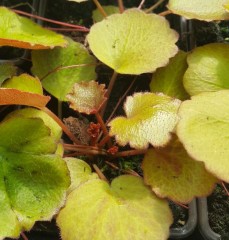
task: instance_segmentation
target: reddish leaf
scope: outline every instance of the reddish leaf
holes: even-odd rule
[[[45,107],[45,105],[49,102],[50,98],[49,96],[43,96],[43,95],[26,92],[25,92],[15,89],[1,88],[0,91],[0,105],[22,105],[31,106],[39,108]]]

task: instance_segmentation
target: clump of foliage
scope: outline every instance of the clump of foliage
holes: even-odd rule
[[[229,19],[228,2],[224,0],[197,0],[189,2],[182,0],[169,0],[168,11],[158,14],[152,12],[159,4],[145,10],[140,8],[124,9],[120,0],[119,7],[103,7],[95,0],[98,9],[93,14],[95,24],[89,28],[70,24],[66,26],[88,33],[86,37],[88,47],[69,38],[41,27],[27,19],[4,7],[0,7],[0,45],[31,49],[32,68],[30,73],[17,74],[17,68],[9,63],[0,65],[0,105],[22,105],[27,107],[12,112],[6,116],[0,124],[0,157],[1,168],[0,201],[2,207],[0,211],[0,240],[7,237],[16,238],[24,231],[30,230],[36,221],[49,220],[55,217],[63,240],[90,239],[146,239],[162,240],[168,238],[170,226],[173,220],[167,199],[186,204],[196,197],[207,196],[212,192],[216,183],[222,181],[229,182],[229,124],[228,44],[216,43],[199,47],[188,53],[182,51],[175,45],[180,36],[170,26],[164,15],[171,13],[178,14],[188,19],[194,18],[206,21],[223,20]],[[154,72],[150,86],[150,92],[138,92],[126,98],[124,106],[125,116],[114,117],[106,124],[103,115],[118,74],[128,74],[137,75]],[[137,155],[142,156],[142,177],[132,169],[123,169],[124,174],[113,179],[110,183],[96,164],[103,162],[116,169],[115,159],[133,156],[134,160]],[[91,122],[76,118],[65,119],[66,126],[46,105],[52,96],[68,104],[71,109],[85,116],[94,116],[95,121]],[[115,70],[107,88],[97,81],[96,68],[97,64],[104,64]],[[69,137],[70,143],[64,143],[61,139],[62,130]],[[51,97],[43,94],[44,88]]]

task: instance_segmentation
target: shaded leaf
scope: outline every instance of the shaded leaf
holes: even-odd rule
[[[114,13],[118,13],[120,12],[118,7],[113,5],[109,5],[105,6],[102,6],[104,10],[108,16],[114,14]],[[104,18],[104,17],[98,9],[99,8],[95,9],[92,13],[92,17],[94,22],[99,22],[103,20]]]
[[[208,21],[217,20],[225,20],[229,19],[229,14],[225,11],[224,6],[227,2],[227,0],[194,0],[190,1],[178,0],[169,0],[168,7],[173,13],[180,15],[188,19],[196,19]]]
[[[71,184],[68,190],[68,194],[72,192],[75,189],[81,184],[89,180],[96,179],[98,178],[98,175],[96,173],[92,173],[91,167],[84,161],[76,158],[72,158],[68,157],[69,158],[64,158],[67,164],[68,168],[70,172],[71,180]]]
[[[63,36],[49,30],[43,28],[29,19],[18,15],[9,9],[4,7],[0,7],[0,13],[1,17],[0,20],[0,46],[10,46],[22,48],[33,49],[41,49],[52,48],[56,46],[62,46],[62,47],[66,45],[66,41]]]
[[[89,114],[93,114],[99,111],[101,107],[106,100],[105,95],[106,92],[104,84],[99,84],[95,81],[91,81],[87,83],[82,82],[80,83],[75,83],[72,90],[73,91],[66,95],[67,100],[70,102],[70,108],[71,108],[79,112]]]
[[[19,76],[15,76],[10,79],[9,79],[2,84],[2,87],[5,88],[13,88],[21,91],[33,93],[40,94],[42,95],[43,93],[42,85],[41,84],[39,80],[39,79],[33,77],[27,74],[22,74]]]
[[[160,94],[148,93],[136,93],[132,96],[128,97],[125,103],[124,108],[127,117],[118,117],[114,119],[109,123],[110,129],[110,135],[115,137],[116,141],[122,146],[123,146],[129,143],[131,147],[139,149],[147,148],[149,144],[151,144],[156,147],[163,146],[171,139],[171,135],[178,120],[177,112],[180,102],[178,99],[173,99],[165,95]]]
[[[147,240],[164,240],[168,238],[169,232],[169,227],[172,222],[172,217],[167,202],[157,198],[144,184],[141,178],[124,175],[113,180],[110,187],[106,182],[99,179],[88,181],[77,188],[69,195],[65,206],[60,212],[57,218],[57,223],[61,230],[61,236],[63,240],[91,240],[101,240],[103,239],[112,240],[116,239],[123,240],[129,239],[136,240],[142,239]]]
[[[47,91],[60,100],[66,101],[66,95],[72,90],[74,83],[78,82],[94,80],[96,77],[95,68],[96,62],[95,58],[90,55],[87,50],[83,45],[72,40],[68,38],[68,46],[65,48],[57,48],[50,50],[46,50],[32,51],[32,63],[33,61],[32,73],[37,76],[42,80],[42,84],[46,91]],[[78,66],[61,69],[63,67],[71,66],[73,65],[81,65]]]
[[[102,21],[93,25],[87,38],[92,51],[98,59],[112,68],[118,73],[131,74],[139,74],[147,72],[153,72],[159,67],[166,65],[168,62],[170,57],[174,56],[178,50],[175,43],[178,39],[178,35],[174,30],[170,29],[169,24],[165,18],[157,15],[158,14],[147,14],[138,9],[131,9],[126,11],[122,14],[113,14]],[[144,44],[139,44],[140,41]]]
[[[208,195],[212,192],[217,181],[215,177],[205,170],[204,163],[193,160],[187,153],[180,142],[178,140],[174,140],[168,144],[165,148],[153,149],[149,149],[144,158],[142,168],[143,168],[144,178],[145,183],[151,186],[153,191],[160,197],[165,197],[170,199],[176,202],[188,203],[195,197],[200,197]]]
[[[0,190],[1,194],[0,203],[1,207],[0,214],[0,240],[9,237],[19,237],[21,231],[30,230],[36,221],[46,220],[50,220],[52,217],[64,203],[66,191],[69,185],[69,178],[67,166],[61,157],[54,154],[56,150],[56,145],[55,140],[50,134],[50,130],[40,118],[11,117],[0,123],[0,166]]]
[[[224,89],[229,89],[229,83],[228,79],[229,75],[229,61],[227,56],[229,55],[229,45],[221,43],[213,43],[194,49],[193,52],[187,57],[188,63],[188,68],[184,76],[184,86],[187,91],[190,95],[194,95],[198,94],[202,92],[212,91],[216,91]]]
[[[0,87],[1,85],[6,79],[10,78],[16,74],[17,70],[17,68],[11,63],[2,63],[4,64],[0,64]]]
[[[62,128],[46,113],[37,109],[33,108],[25,108],[17,110],[16,110],[7,115],[5,119],[7,119],[13,117],[19,117],[34,118],[38,118],[42,119],[46,126],[50,129],[51,133],[51,135],[56,141],[57,143],[60,139],[62,134]]]
[[[229,90],[223,90],[216,92],[208,92],[193,96],[191,100],[183,102],[179,110],[180,120],[177,126],[177,133],[180,139],[190,156],[199,161],[204,162],[207,170],[212,173],[220,179],[229,182],[229,147],[229,107],[228,103],[229,99]]]
[[[45,107],[45,105],[49,102],[50,98],[49,96],[43,96],[43,95],[26,92],[15,89],[0,88],[0,105],[22,105],[31,106],[39,108]]]
[[[157,69],[153,76],[152,80],[150,84],[150,88],[151,92],[162,92],[167,95],[173,97],[177,98],[181,100],[187,99],[189,96],[185,90],[183,84],[183,76],[188,66],[186,61],[187,55],[188,54],[182,51],[179,51],[177,55],[174,56],[176,57],[171,58],[169,64],[166,66],[162,68]]]

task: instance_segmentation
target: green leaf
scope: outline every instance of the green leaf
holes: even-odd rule
[[[144,178],[145,183],[151,186],[153,191],[160,197],[165,197],[170,199],[176,202],[188,203],[195,197],[200,197],[205,196],[210,194],[214,188],[215,184],[218,180],[211,174],[205,170],[204,163],[193,160],[187,153],[180,142],[178,140],[174,140],[168,144],[165,148],[153,149],[149,149],[146,154],[144,158],[142,168],[143,168]]]
[[[106,91],[105,89],[105,85],[103,84],[98,84],[98,83],[94,81],[89,81],[91,82],[87,82],[75,83],[71,92],[65,96],[70,103],[70,108],[71,108],[81,113],[92,114],[94,114],[99,111],[102,105],[103,105],[107,98],[105,96]]]
[[[225,11],[224,6],[227,2],[227,0],[194,0],[190,1],[178,0],[169,0],[168,8],[174,13],[182,16],[188,19],[196,19],[208,21],[217,20],[228,20],[229,18],[229,14]]]
[[[148,93],[136,93],[132,96],[128,97],[124,106],[124,109],[127,117],[118,117],[114,119],[109,123],[110,129],[110,135],[115,137],[117,143],[123,146],[129,143],[131,147],[139,149],[144,149],[148,148],[149,143],[156,147],[163,146],[171,139],[171,135],[178,120],[177,112],[180,102],[178,99],[173,99],[165,95],[160,94]]]
[[[66,95],[72,90],[74,83],[93,80],[96,78],[95,68],[96,62],[95,58],[90,55],[87,50],[83,45],[72,40],[68,38],[68,46],[65,48],[57,48],[50,50],[46,50],[32,51],[32,63],[33,61],[32,73],[42,80],[42,84],[45,89],[54,96],[60,100],[66,101]],[[75,64],[77,66],[70,67]]]
[[[165,66],[168,62],[170,57],[174,56],[178,50],[175,44],[178,39],[178,35],[174,30],[170,29],[169,25],[166,19],[156,14],[147,14],[138,9],[126,10],[123,14],[113,14],[102,21],[93,25],[87,38],[92,51],[98,59],[112,68],[118,73],[131,74],[139,74],[147,72],[153,72],[159,67]]]
[[[60,212],[57,218],[57,223],[61,230],[61,236],[63,240],[100,240],[104,239],[109,240],[115,240],[113,239],[124,240],[128,239],[137,240],[141,239],[148,240],[164,240],[168,238],[169,232],[169,227],[172,222],[172,217],[167,202],[157,198],[144,184],[141,178],[125,175],[117,178],[112,181],[111,186],[107,183],[99,179],[88,181],[77,188],[69,195],[65,206]]]
[[[12,11],[4,7],[0,7],[0,16],[1,14],[0,23],[0,46],[10,46],[22,48],[33,49],[39,49],[52,48],[56,46],[62,46],[62,47],[66,45],[66,41],[63,36],[49,30],[43,28],[36,24],[32,21],[27,18],[18,15]]]
[[[173,97],[183,100],[187,99],[189,96],[185,90],[183,86],[183,76],[188,66],[187,65],[186,59],[188,54],[182,51],[179,51],[177,55],[174,56],[176,57],[171,58],[169,64],[166,66],[162,68],[157,69],[153,76],[152,80],[150,84],[150,88],[151,92],[162,92],[167,95]]]
[[[4,88],[12,88],[20,90],[26,92],[34,93],[43,95],[43,91],[41,83],[38,79],[31,76],[27,74],[22,74],[19,76],[15,76],[8,80],[3,83],[2,86]]]
[[[188,63],[188,68],[184,76],[184,86],[187,91],[190,95],[194,95],[198,94],[202,92],[223,90],[224,89],[229,89],[229,80],[228,82],[229,74],[229,61],[227,56],[229,55],[229,48],[228,44],[218,43],[213,43],[194,49],[193,52],[187,57]]]
[[[17,70],[17,68],[11,63],[2,63],[4,64],[0,64],[0,87],[1,85],[6,79],[10,78],[16,74]]]
[[[50,133],[53,138],[57,140],[56,141],[57,143],[60,139],[62,135],[62,128],[46,113],[42,111],[38,110],[34,108],[26,108],[22,109],[16,110],[7,115],[5,119],[7,119],[13,117],[17,117],[34,118],[38,118],[42,119],[45,125],[50,129],[51,133]]]
[[[67,167],[64,160],[58,155],[55,155],[56,147],[55,139],[50,134],[50,130],[40,118],[11,117],[0,123],[0,184],[0,203],[1,207],[0,212],[0,239],[8,237],[19,237],[20,232],[26,230],[30,230],[36,221],[46,220],[50,220],[52,217],[64,203],[66,191],[69,185],[69,176]]]
[[[108,16],[113,14],[118,13],[120,12],[118,7],[116,6],[110,5],[106,5],[108,6],[102,6],[104,10]],[[104,18],[104,17],[101,13],[98,8],[96,9],[92,12],[92,17],[94,22],[99,22],[103,20]]]
[[[220,179],[229,182],[229,141],[229,104],[228,106],[229,98],[229,90],[222,90],[217,92],[208,92],[193,96],[191,100],[183,102],[179,110],[180,120],[177,127],[177,133],[179,138],[190,156],[197,160],[205,163],[206,169]]]
[[[89,180],[96,179],[98,179],[98,175],[96,173],[92,173],[91,167],[84,161],[76,158],[72,158],[68,157],[69,158],[64,158],[67,164],[68,168],[70,172],[71,180],[71,184],[68,190],[68,194],[72,192],[75,189],[81,184]]]

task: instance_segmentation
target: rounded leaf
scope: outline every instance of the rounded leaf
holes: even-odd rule
[[[112,68],[118,73],[131,74],[139,74],[147,72],[153,72],[159,67],[166,65],[168,62],[170,57],[174,56],[178,50],[175,44],[178,39],[178,35],[174,30],[170,29],[168,21],[163,17],[159,16],[156,14],[147,14],[138,9],[130,9],[121,14],[113,14],[102,21],[93,25],[87,38],[91,49],[94,54],[98,59]]]
[[[89,114],[94,114],[99,111],[101,107],[106,100],[105,93],[106,93],[105,86],[104,84],[99,84],[95,81],[91,81],[87,83],[82,82],[80,83],[75,83],[71,92],[65,96],[70,103],[70,108],[71,108],[79,112]]]
[[[30,106],[34,107],[41,108],[45,107],[48,102],[49,102],[50,98],[49,96],[45,96],[38,94],[27,92],[22,91],[15,89],[9,88],[0,88],[0,105],[21,105]]]
[[[65,206],[60,212],[57,218],[57,223],[61,230],[61,236],[63,240],[113,240],[124,240],[128,239],[137,240],[141,239],[148,240],[164,240],[168,238],[169,232],[169,227],[172,222],[172,216],[167,202],[156,197],[144,184],[141,178],[132,176],[125,175],[117,178],[112,181],[111,186],[107,183],[99,179],[88,181],[82,184],[69,195]]]
[[[2,87],[5,88],[12,88],[17,89],[21,91],[33,93],[39,94],[43,95],[43,91],[41,83],[38,79],[31,76],[27,74],[22,74],[19,76],[15,76],[10,79],[9,79],[2,84]]]
[[[104,10],[108,16],[114,14],[114,13],[118,13],[120,12],[118,7],[116,6],[110,5],[106,5],[108,6],[102,6]],[[99,22],[103,20],[104,18],[104,17],[101,13],[98,8],[96,9],[92,12],[92,17],[94,22]]]
[[[197,160],[205,163],[206,169],[222,180],[229,182],[229,137],[228,139],[229,133],[229,90],[222,90],[217,92],[209,92],[200,94],[192,97],[192,99],[182,103],[179,110],[180,120],[177,126],[177,133],[179,138],[190,156]]]
[[[228,20],[229,18],[229,13],[225,12],[224,5],[229,1],[227,0],[194,0],[190,1],[178,0],[169,0],[168,7],[173,13],[180,15],[188,19],[197,19],[206,21],[221,20]]]
[[[0,124],[0,201],[0,240],[9,237],[18,237],[21,231],[30,230],[36,221],[50,220],[55,213],[60,209],[64,203],[66,191],[70,183],[68,170],[65,161],[59,155],[55,155],[57,145],[49,129],[40,118],[30,118],[15,116],[3,120]]]
[[[68,190],[68,194],[78,187],[81,184],[89,180],[98,178],[98,176],[96,173],[92,173],[91,167],[84,161],[76,158],[74,158],[68,157],[63,159],[66,161],[68,168],[70,172],[71,180],[71,184]]]
[[[66,95],[72,90],[74,83],[78,82],[94,80],[96,77],[95,69],[96,61],[94,57],[89,54],[87,50],[83,45],[72,40],[68,38],[68,46],[65,48],[57,48],[50,50],[46,50],[32,51],[32,61],[33,65],[32,69],[32,73],[42,80],[42,84],[45,90],[60,100],[66,101]]]
[[[17,70],[17,68],[11,63],[2,63],[4,64],[0,64],[0,86],[6,79],[10,78],[16,74]]]
[[[188,68],[184,76],[183,83],[184,81],[184,86],[187,91],[190,95],[195,95],[203,92],[218,91],[224,89],[229,89],[229,80],[228,82],[229,74],[229,61],[228,57],[229,53],[229,45],[221,43],[213,43],[194,49],[187,59],[188,63]]]
[[[180,142],[174,140],[168,144],[165,148],[153,149],[149,149],[145,155],[142,166],[143,170],[144,178],[145,183],[151,186],[153,191],[160,197],[166,197],[176,202],[188,203],[195,197],[200,197],[205,196],[210,194],[214,188],[215,184],[218,180],[211,174],[205,170],[204,163],[193,160],[187,153]]]
[[[188,66],[187,65],[186,59],[188,54],[182,51],[180,51],[174,56],[176,57],[171,58],[169,63],[167,66],[157,69],[153,76],[152,80],[150,84],[150,88],[151,92],[162,92],[167,95],[173,97],[177,98],[181,100],[187,99],[189,96],[185,90],[183,84],[183,77],[186,70]]]
[[[178,120],[177,112],[180,104],[180,100],[171,98],[165,95],[160,94],[148,93],[136,93],[132,96],[128,97],[125,103],[124,108],[127,117],[118,117],[114,119],[109,123],[110,129],[110,135],[115,137],[117,143],[123,146],[129,143],[131,147],[139,149],[144,149],[148,148],[148,145],[151,144],[156,147],[163,146],[169,141],[171,137],[171,133],[174,129]]]
[[[53,136],[56,140],[57,143],[60,139],[62,134],[62,128],[58,125],[56,121],[55,121],[46,113],[37,109],[33,108],[24,108],[22,109],[16,110],[7,115],[5,119],[6,119],[17,116],[18,117],[34,118],[38,118],[42,119],[45,125],[49,128],[51,132],[51,136]]]
[[[58,34],[49,30],[43,28],[29,19],[18,15],[9,9],[4,7],[0,7],[0,17],[1,15],[0,22],[0,46],[6,46],[4,45],[22,48],[33,49],[41,49],[52,48],[56,46],[65,46],[67,42],[62,35]]]

